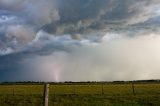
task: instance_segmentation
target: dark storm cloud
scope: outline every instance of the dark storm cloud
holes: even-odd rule
[[[93,71],[88,71],[86,75],[94,75],[89,77],[83,77],[88,80],[105,80],[100,78],[101,74],[105,75],[117,72],[118,69],[113,67],[114,65],[120,68],[131,62],[136,66],[134,67],[124,69],[126,74],[124,75],[132,76],[126,70],[143,70],[147,69],[136,64],[139,59],[135,60],[129,56],[135,54],[129,53],[130,49],[124,45],[133,44],[129,42],[133,42],[134,51],[139,50],[139,46],[136,45],[138,39],[138,43],[140,45],[139,38],[135,38],[133,37],[145,36],[149,36],[157,37],[160,33],[160,0],[0,0],[0,80],[24,80],[31,79],[27,76],[32,76],[33,80],[35,76],[38,72],[33,65],[31,68],[31,64],[39,66],[49,67],[51,68],[45,69],[49,71],[53,68],[51,63],[54,63],[53,66],[58,67],[55,60],[57,60],[59,64],[65,67],[67,71],[58,68],[57,70],[62,70],[62,76],[64,76],[64,80],[69,78],[74,71],[75,63],[78,62],[79,64],[77,71],[73,80],[78,80],[75,78],[84,79],[78,77],[79,74],[83,76],[86,70],[92,67]],[[120,38],[125,39],[109,45],[109,48],[104,46],[104,41],[110,42],[114,39],[118,39]],[[141,41],[145,44],[146,42],[155,47],[154,40],[152,38],[151,42],[144,40],[145,38]],[[61,74],[56,71],[52,72],[57,76],[50,76],[55,77],[51,80],[57,80],[56,77]],[[118,62],[116,61],[122,57],[124,61],[125,59],[130,58],[129,62],[127,61]],[[112,52],[119,51],[118,47],[123,49],[120,49],[119,54],[112,54]],[[82,70],[85,60],[87,69]],[[156,58],[157,54],[155,53],[155,58],[150,60],[158,61]],[[151,57],[153,56],[147,53],[145,57]],[[123,77],[116,74],[115,78]],[[123,56],[125,51],[128,57]],[[138,78],[135,73],[133,78]],[[97,52],[107,53],[107,55],[99,53]],[[18,76],[17,75],[24,78],[15,78]],[[140,51],[137,55],[142,55]],[[143,47],[148,48],[147,44]],[[145,58],[140,60],[144,62]],[[157,70],[160,68],[156,65]],[[131,41],[127,39],[131,37]],[[102,68],[102,72],[98,73]],[[110,71],[105,72],[106,69]],[[147,64],[150,64],[149,60]],[[151,66],[155,66],[152,63]],[[42,71],[41,75],[44,75]],[[64,74],[67,74],[66,78]],[[153,51],[156,51],[154,48]]]
[[[155,0],[118,0],[84,0],[50,0],[45,1],[43,0],[26,0],[28,1],[20,0],[11,0],[13,1],[5,0],[1,0],[0,3],[2,12],[1,15],[5,14],[4,10],[5,11],[9,12],[6,14],[11,15],[9,18],[14,17],[21,19],[25,25],[32,25],[36,30],[43,29],[48,32],[51,33],[63,34],[65,33],[69,34],[80,33],[89,33],[96,30],[102,31],[106,30],[110,30],[110,28],[114,29],[114,25],[118,25],[127,27],[126,25],[130,24],[128,25],[136,24],[142,22],[144,22],[158,14],[159,13],[154,13],[152,12],[156,10],[159,5],[159,1]],[[18,22],[16,23],[19,23],[19,19]]]
[[[26,57],[25,56],[24,54],[22,57],[22,54],[10,54],[12,55],[1,56],[0,59],[0,74],[1,72],[0,79],[1,81],[5,81],[9,80],[12,81],[13,79],[17,79],[17,80],[21,77],[17,77],[20,76],[22,72],[21,71],[22,67],[21,67],[23,63],[21,60]]]
[[[136,0],[118,0],[120,1],[114,0],[99,0],[101,1],[94,0],[90,0],[86,1],[82,0],[74,1],[76,0],[70,0],[66,1],[60,0],[59,3],[59,15],[60,13],[61,20],[56,23],[52,23],[52,24],[46,26],[45,29],[50,32],[65,33],[83,33],[90,32],[94,30],[99,30],[101,31],[106,30],[112,28],[114,29],[114,25],[127,27],[127,25],[130,25],[143,22],[153,17],[155,15],[152,15],[153,11],[155,11],[154,9],[154,5],[158,5],[155,3],[159,3],[157,0],[157,2],[153,0],[140,0],[142,1]]]

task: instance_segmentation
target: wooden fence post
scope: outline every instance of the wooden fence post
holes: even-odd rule
[[[76,85],[75,84],[73,85],[74,95],[76,95]]]
[[[132,83],[132,90],[134,97],[135,95],[135,89],[133,81]]]
[[[49,94],[49,84],[45,83],[44,85],[44,89],[43,100],[43,106],[48,106]]]
[[[102,82],[102,96],[104,93],[104,86]]]
[[[12,93],[13,99],[15,95],[15,90],[13,85],[12,91],[13,89]],[[12,106],[15,106],[15,102],[13,102]]]
[[[12,91],[12,95],[15,96],[15,93],[14,86],[12,90],[14,91]]]

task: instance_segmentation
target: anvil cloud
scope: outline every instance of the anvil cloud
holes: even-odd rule
[[[160,62],[159,54],[160,54],[160,12],[160,0],[0,0],[0,81],[26,81],[30,80],[37,81],[91,81],[114,80],[125,80],[148,79],[158,79],[160,75],[158,62]]]

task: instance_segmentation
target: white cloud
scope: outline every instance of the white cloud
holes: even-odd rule
[[[7,55],[13,53],[15,51],[13,49],[8,47],[9,48],[4,49],[0,49],[0,56]]]
[[[69,53],[62,50],[59,50],[55,52],[51,53],[47,55],[41,55],[31,59],[27,59],[29,64],[30,61],[31,66],[27,65],[28,67],[32,67],[35,71],[33,72],[29,71],[30,74],[32,74],[36,75],[35,79],[41,80],[40,79],[47,81],[88,81],[115,80],[127,80],[154,79],[158,79],[160,75],[160,71],[159,73],[160,67],[159,65],[160,61],[160,46],[159,48],[160,42],[160,36],[155,34],[151,34],[149,35],[143,35],[132,38],[126,37],[121,38],[110,41],[98,43],[97,45],[92,46],[92,42],[91,44],[82,43],[82,46],[78,46],[75,48],[71,48]]]

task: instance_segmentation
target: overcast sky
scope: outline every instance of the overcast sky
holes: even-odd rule
[[[125,80],[160,79],[160,0],[0,0],[0,81],[102,81]]]

